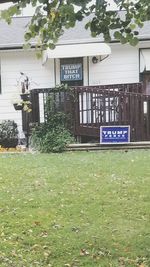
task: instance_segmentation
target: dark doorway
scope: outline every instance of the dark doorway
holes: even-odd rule
[[[146,73],[142,73],[141,76],[141,80],[143,83],[144,92],[146,95],[150,95],[150,72],[144,72]]]

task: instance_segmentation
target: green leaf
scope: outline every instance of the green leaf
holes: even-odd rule
[[[91,36],[94,37],[98,36],[97,35],[96,32],[91,32]]]
[[[68,0],[64,1],[56,0],[51,1],[43,0],[23,0],[21,1],[17,1],[17,4],[14,4],[9,8],[1,13],[1,17],[10,24],[13,16],[17,15],[21,12],[22,8],[27,6],[29,4],[36,7],[34,16],[32,17],[31,22],[28,26],[27,34],[26,32],[25,36],[25,40],[29,41],[32,38],[36,38],[38,41],[40,35],[40,41],[42,45],[49,47],[58,40],[63,33],[65,28],[75,27],[76,21],[82,21],[85,17],[85,29],[90,29],[91,33],[93,37],[99,36],[101,33],[104,37],[105,42],[106,41],[110,40],[111,32],[113,30],[115,30],[114,36],[116,40],[120,41],[121,43],[125,43],[124,37],[129,44],[134,45],[138,42],[135,36],[138,35],[137,27],[143,27],[145,21],[150,18],[150,9],[148,0],[139,0],[135,3],[134,1],[114,0],[112,1],[118,4],[120,10],[124,10],[125,17],[119,16],[117,11],[112,11],[108,10],[109,2],[105,0],[97,0],[94,5],[92,0]],[[91,16],[88,15],[93,11],[94,15],[91,21]],[[129,36],[131,32],[134,36]],[[50,39],[52,44],[48,44]],[[78,6],[78,9],[76,10],[75,6]]]
[[[121,38],[122,34],[118,31],[117,30],[114,34],[115,39],[119,40]]]
[[[31,48],[31,44],[29,43],[27,43],[23,45],[23,48],[26,49],[30,49]]]
[[[32,38],[32,34],[29,32],[27,32],[27,34],[26,32],[24,36],[26,41],[28,41]]]
[[[55,49],[55,44],[53,43],[49,43],[48,46],[51,50]]]
[[[126,44],[127,43],[127,39],[126,38],[122,36],[120,39],[121,44]]]
[[[129,40],[130,45],[135,46],[137,45],[139,41],[138,38],[135,37]]]
[[[130,24],[130,26],[129,26],[131,30],[133,30],[138,26],[135,24]]]

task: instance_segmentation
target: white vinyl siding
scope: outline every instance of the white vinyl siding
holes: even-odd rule
[[[90,58],[90,72],[89,70],[90,76],[90,85],[98,85],[113,84],[130,83],[134,83],[139,82],[139,52],[137,47],[126,46],[116,44],[112,44],[111,47],[112,51],[111,55],[103,61],[96,64],[92,64],[92,58]]]
[[[6,52],[0,52],[1,56],[1,76],[2,92],[0,95],[0,121],[5,120],[14,120],[18,125],[21,134],[22,122],[21,111],[16,111],[13,106],[13,101],[19,93],[19,89],[17,86],[17,82],[20,77],[20,72],[24,72],[25,74],[29,76],[31,83],[31,89],[38,88],[45,88],[54,87],[54,64],[52,59],[47,64],[43,66],[41,63],[41,59],[36,58],[35,52],[22,50],[23,51],[12,51],[14,50]]]

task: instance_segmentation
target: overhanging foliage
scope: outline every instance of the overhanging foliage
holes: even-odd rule
[[[85,17],[89,17],[88,21],[85,26],[86,30],[89,28],[93,37],[103,34],[105,42],[110,42],[112,37],[111,33],[113,30],[113,38],[117,39],[123,44],[128,43],[133,46],[138,43],[138,29],[143,27],[145,21],[150,20],[150,0],[144,0],[131,1],[127,0],[112,0],[117,6],[117,11],[110,11],[108,2],[105,0],[96,0],[94,4],[92,0],[55,0],[51,1],[47,0],[15,0],[11,7],[1,13],[1,17],[5,19],[10,24],[12,16],[20,14],[22,8],[25,8],[29,4],[36,8],[34,15],[31,20],[31,22],[25,35],[25,39],[28,43],[33,38],[38,37],[38,45],[41,45],[42,49],[49,48],[53,49],[60,36],[64,33],[64,30],[75,26],[76,21],[82,21]],[[1,2],[9,2],[9,0],[4,0]],[[117,12],[121,10],[125,12]],[[94,15],[91,17],[91,12]]]

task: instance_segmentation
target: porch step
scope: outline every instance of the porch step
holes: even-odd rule
[[[66,150],[69,151],[86,151],[103,150],[120,150],[137,149],[150,149],[150,141],[145,141],[141,142],[131,142],[128,144],[111,144],[107,145],[96,143],[89,143],[75,144],[71,144],[67,146]]]

